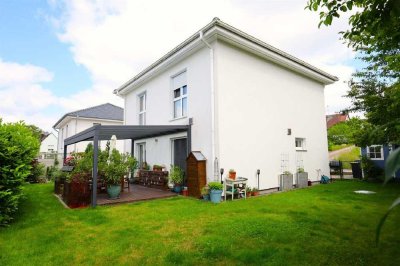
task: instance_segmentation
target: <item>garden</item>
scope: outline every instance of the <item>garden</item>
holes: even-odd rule
[[[375,244],[375,230],[380,219],[400,191],[399,184],[380,184],[346,180],[313,187],[251,198],[244,201],[232,201],[214,204],[187,197],[179,197],[112,206],[78,209],[65,209],[53,195],[53,184],[28,184],[23,187],[27,198],[23,200],[13,225],[0,229],[0,265],[64,265],[79,264],[92,265],[129,264],[154,265],[165,264],[204,265],[215,264],[258,265],[262,264],[281,265],[399,265],[400,228],[398,224],[400,212],[397,208],[391,213],[383,227],[379,243]],[[354,193],[355,190],[369,190],[377,193],[367,195]]]

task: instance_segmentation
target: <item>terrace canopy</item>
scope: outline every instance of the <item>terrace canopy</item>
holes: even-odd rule
[[[180,132],[187,132],[187,141],[188,153],[191,153],[191,125],[147,125],[143,126],[119,125],[96,125],[83,131],[64,140],[64,161],[65,161],[68,146],[83,141],[93,141],[94,152],[93,155],[93,166],[92,201],[92,206],[95,207],[97,203],[97,189],[93,189],[97,187],[98,156],[98,142],[102,140],[110,140],[113,134],[120,140],[132,139],[131,153],[133,156],[134,150],[134,141],[136,140],[161,136],[168,135]]]

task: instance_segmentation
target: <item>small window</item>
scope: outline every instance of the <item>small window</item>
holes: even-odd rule
[[[142,169],[146,160],[146,143],[138,143],[137,146],[137,156],[140,170],[141,169]]]
[[[173,99],[173,118],[177,118],[186,117],[188,114],[188,103],[187,98],[188,90],[186,76],[186,72],[184,72],[174,77],[173,78],[172,83],[173,89],[172,93]]]
[[[305,138],[295,138],[295,146],[296,150],[306,150],[305,142]]]
[[[145,125],[146,123],[146,94],[144,93],[140,95],[139,96],[139,125]]]
[[[383,160],[383,149],[382,145],[374,145],[367,147],[367,153],[369,158],[373,160]]]

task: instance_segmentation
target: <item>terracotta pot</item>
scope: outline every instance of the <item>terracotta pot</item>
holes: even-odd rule
[[[236,172],[229,172],[229,178],[233,180],[237,179],[236,178]]]
[[[246,197],[251,197],[252,193],[250,192],[246,192]]]
[[[252,194],[252,196],[258,196],[259,195],[259,191],[253,191]]]
[[[182,193],[182,195],[187,197],[188,196],[189,196],[188,190],[183,190]]]

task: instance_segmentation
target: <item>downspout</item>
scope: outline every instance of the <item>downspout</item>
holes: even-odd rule
[[[216,158],[215,145],[215,101],[214,80],[214,51],[212,46],[204,39],[203,33],[201,30],[199,33],[200,40],[210,49],[210,73],[211,85],[210,83],[211,89],[211,137],[212,157],[213,159],[211,160],[212,166],[212,170],[213,176],[216,172],[216,171],[214,163]],[[219,177],[218,175],[213,177],[216,181]]]

